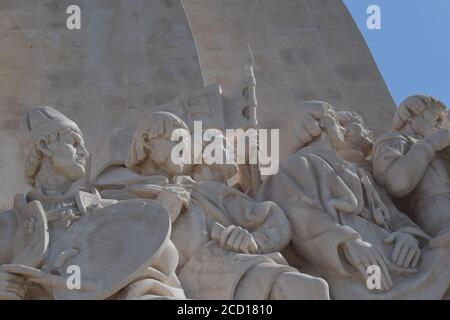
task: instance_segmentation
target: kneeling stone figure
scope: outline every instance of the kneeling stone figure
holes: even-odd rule
[[[170,240],[170,218],[167,209],[158,202],[151,200],[119,201],[102,199],[96,190],[83,188],[87,152],[81,132],[76,123],[51,107],[37,107],[26,113],[22,119],[21,151],[25,157],[25,176],[33,189],[25,195],[17,195],[14,200],[14,208],[0,214],[0,299],[123,299],[186,298],[175,274],[178,257],[176,249]],[[78,270],[79,286],[74,288],[70,287],[66,278],[67,270]]]

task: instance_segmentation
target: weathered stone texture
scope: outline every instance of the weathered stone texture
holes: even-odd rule
[[[17,178],[21,161],[18,154],[17,135],[20,115],[34,105],[51,105],[77,121],[86,135],[89,149],[96,144],[101,133],[114,126],[135,126],[140,116],[160,104],[214,82],[220,82],[225,91],[242,78],[246,46],[250,42],[256,61],[255,72],[259,105],[258,114],[262,128],[281,128],[283,141],[285,124],[289,114],[303,100],[319,99],[331,102],[339,110],[353,110],[363,114],[369,127],[378,134],[388,128],[394,111],[394,103],[367,47],[351,16],[341,1],[334,0],[76,0],[82,11],[82,29],[71,31],[66,28],[66,9],[74,1],[64,0],[0,0],[0,101],[0,143],[3,151],[0,160],[0,174],[3,182],[0,188],[0,201],[10,199],[13,194],[24,189],[24,182]],[[285,144],[281,144],[281,154],[286,154]]]
[[[236,81],[242,77],[242,71],[247,43],[251,45],[256,61],[255,72],[259,105],[258,114],[262,127],[275,128],[284,128],[290,111],[295,109],[299,102],[307,100],[320,99],[334,104],[337,110],[353,110],[362,114],[366,120],[368,127],[378,134],[388,129],[395,109],[395,104],[364,40],[353,19],[342,1],[337,0],[183,0],[184,5],[196,39],[204,79],[207,84],[220,82],[225,91]]]
[[[13,194],[26,189],[24,182],[19,178],[22,166],[18,152],[17,139],[20,115],[33,106],[40,105],[50,105],[77,121],[86,135],[88,147],[92,150],[103,130],[117,126],[135,125],[142,114],[151,111],[153,107],[170,100],[177,95],[204,87],[195,45],[189,24],[180,1],[154,0],[80,0],[76,1],[62,0],[0,0],[0,116],[0,143],[2,150],[0,161],[0,174],[2,181],[0,188],[0,201],[12,198]],[[81,9],[82,30],[68,30],[66,26],[67,6],[77,4]]]

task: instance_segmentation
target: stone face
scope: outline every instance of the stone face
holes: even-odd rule
[[[0,57],[0,74],[2,78],[0,89],[0,144],[3,150],[0,160],[0,174],[3,182],[0,188],[0,203],[8,202],[16,192],[25,188],[24,182],[13,173],[21,171],[16,139],[20,114],[35,105],[51,105],[76,120],[89,137],[87,143],[89,147],[96,145],[102,132],[112,127],[135,125],[141,115],[183,93],[204,88],[194,40],[183,8],[179,0],[170,1],[158,0],[133,0],[127,1],[107,0],[82,0],[77,2],[81,9],[82,30],[68,30],[66,26],[66,8],[74,2],[66,0],[14,1],[0,1],[0,43],[2,50]]]

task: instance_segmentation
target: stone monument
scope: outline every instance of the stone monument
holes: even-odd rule
[[[80,29],[72,30],[65,25],[69,0],[43,0],[38,2],[4,0],[0,9],[3,31],[0,66],[1,159],[0,164],[0,299],[10,299],[331,299],[448,299],[450,282],[449,148],[450,140],[446,107],[438,98],[417,94],[406,99],[397,110],[368,49],[341,0],[78,0],[81,17]],[[268,159],[275,170],[265,171]]]

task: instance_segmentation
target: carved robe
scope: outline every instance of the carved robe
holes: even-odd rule
[[[260,189],[258,198],[276,202],[285,211],[292,225],[293,235],[288,260],[293,266],[302,266],[304,271],[324,278],[329,283],[331,299],[442,299],[450,284],[449,253],[443,249],[427,249],[428,236],[405,215],[397,210],[382,191],[364,184],[354,165],[342,159],[332,150],[319,147],[305,147],[282,163],[278,174],[267,178]],[[362,276],[346,261],[340,247],[343,242],[358,238],[373,244],[385,258],[394,286],[390,291],[379,293],[368,289]],[[416,270],[397,267],[390,259],[394,244],[385,245],[384,240],[391,232],[401,230],[411,234],[421,241],[421,259]],[[332,209],[329,204],[331,199],[338,199],[348,203],[347,210],[343,211]],[[377,209],[377,205],[383,205],[389,209],[383,216]],[[378,197],[383,203],[370,201]]]
[[[191,195],[192,203],[190,208],[183,207],[172,223],[172,233],[171,238],[178,251],[179,259],[177,274],[187,297],[194,299],[256,299],[260,300],[267,299],[276,277],[285,272],[299,272],[288,264],[278,251],[288,243],[290,238],[290,226],[283,212],[276,206],[272,206],[265,210],[255,210],[258,203],[240,191],[215,182],[201,182],[194,185],[179,184],[192,190]],[[104,196],[114,197],[118,196],[123,199],[129,199],[149,196],[156,198],[162,187],[172,184],[187,182],[188,179],[182,176],[169,179],[163,176],[145,176],[139,175],[120,165],[114,165],[106,168],[93,183],[102,188]],[[243,254],[221,248],[216,240],[211,240],[211,229],[216,221],[225,227],[235,225],[246,229],[254,234],[260,245],[258,254]],[[317,292],[323,288],[310,288],[311,292],[305,290],[295,298],[306,299],[324,295]]]
[[[432,236],[436,236],[439,232],[450,229],[450,166],[448,150],[436,153],[434,158],[428,166],[420,182],[411,193],[404,197],[395,199],[397,205],[427,232]],[[391,132],[384,135],[378,139],[374,146],[374,154],[373,158],[374,168],[374,177],[380,185],[384,185],[384,178],[386,171],[392,163],[407,153],[410,149],[418,140],[404,134],[397,132]]]
[[[289,223],[281,210],[275,205],[262,206],[243,193],[226,185],[213,182],[203,182],[195,185],[191,195],[194,206],[185,213],[180,215],[178,219],[174,224],[172,238],[180,253],[180,263],[186,261],[179,273],[179,277],[187,296],[196,299],[267,299],[271,288],[277,276],[284,272],[298,272],[294,268],[289,266],[278,251],[288,243],[290,238],[290,230]],[[217,241],[211,239],[211,231],[215,221],[226,227],[232,225],[240,226],[253,234],[259,245],[257,254],[243,254],[221,248]],[[198,246],[191,246],[187,242],[196,243]]]

